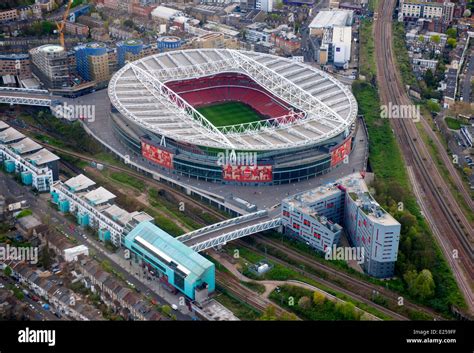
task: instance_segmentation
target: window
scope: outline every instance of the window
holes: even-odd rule
[[[310,226],[310,224],[309,220],[304,220],[304,225],[309,226]]]

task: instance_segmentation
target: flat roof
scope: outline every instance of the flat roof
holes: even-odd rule
[[[114,221],[118,221],[120,223],[124,225],[128,223],[132,218],[132,214],[121,208],[116,205],[111,205],[111,206],[104,210],[103,213],[106,214],[111,217]]]
[[[72,178],[71,178],[65,182],[65,185],[69,187],[72,191],[77,192],[88,188],[91,186],[95,185],[95,182],[90,179],[84,175],[80,174],[76,176]]]
[[[25,137],[26,136],[15,129],[10,127],[5,130],[1,132],[0,133],[0,142],[5,144],[10,142],[13,141],[18,140]]]
[[[39,151],[32,154],[24,158],[29,161],[35,165],[41,165],[49,163],[60,159],[60,158],[48,150],[43,148]]]
[[[142,245],[148,248],[167,261],[176,263],[178,269],[187,274],[190,279],[196,279],[202,276],[206,270],[214,266],[214,264],[181,242],[150,222],[143,222],[138,225],[126,236],[126,240],[132,243],[136,240],[139,246]],[[154,254],[144,249],[152,255]]]
[[[24,138],[24,139],[18,142],[9,145],[10,148],[14,150],[17,154],[21,154],[33,152],[41,149],[42,147],[41,145],[34,141],[29,138]]]
[[[102,187],[100,187],[96,189],[89,192],[85,195],[84,196],[85,199],[94,205],[99,205],[107,202],[115,198],[116,196],[106,189]]]
[[[352,21],[353,15],[353,10],[321,10],[315,17],[312,21],[309,26],[311,28],[327,28],[337,26],[350,26]]]

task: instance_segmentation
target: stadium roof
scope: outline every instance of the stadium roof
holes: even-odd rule
[[[354,97],[347,87],[328,74],[303,63],[299,63],[286,58],[261,53],[223,49],[196,49],[169,52],[149,56],[126,65],[114,75],[109,85],[109,96],[112,103],[122,115],[150,131],[178,141],[203,146],[225,149],[259,151],[285,149],[311,145],[319,143],[343,133],[347,133],[357,114],[357,104]],[[220,127],[216,127],[177,94],[166,86],[166,82],[209,76],[224,72],[234,72],[247,75],[262,87],[294,108],[298,112],[281,117],[249,123]]]

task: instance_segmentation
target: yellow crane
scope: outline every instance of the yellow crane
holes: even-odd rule
[[[73,1],[74,0],[69,0],[68,3],[67,7],[63,15],[63,19],[61,23],[56,22],[57,30],[59,34],[60,44],[64,49],[66,49],[65,44],[64,33],[64,29]]]

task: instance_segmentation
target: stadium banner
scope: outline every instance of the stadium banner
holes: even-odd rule
[[[173,168],[173,154],[156,146],[150,144],[142,140],[141,145],[142,156],[149,160],[158,164],[166,168],[171,169]]]
[[[223,179],[229,181],[252,182],[271,182],[273,178],[272,171],[272,166],[268,165],[255,166],[241,165],[232,165],[228,164],[223,166]]]
[[[351,151],[351,147],[352,137],[350,136],[342,143],[329,153],[331,153],[331,167],[335,166],[345,159],[345,157],[348,156]]]

